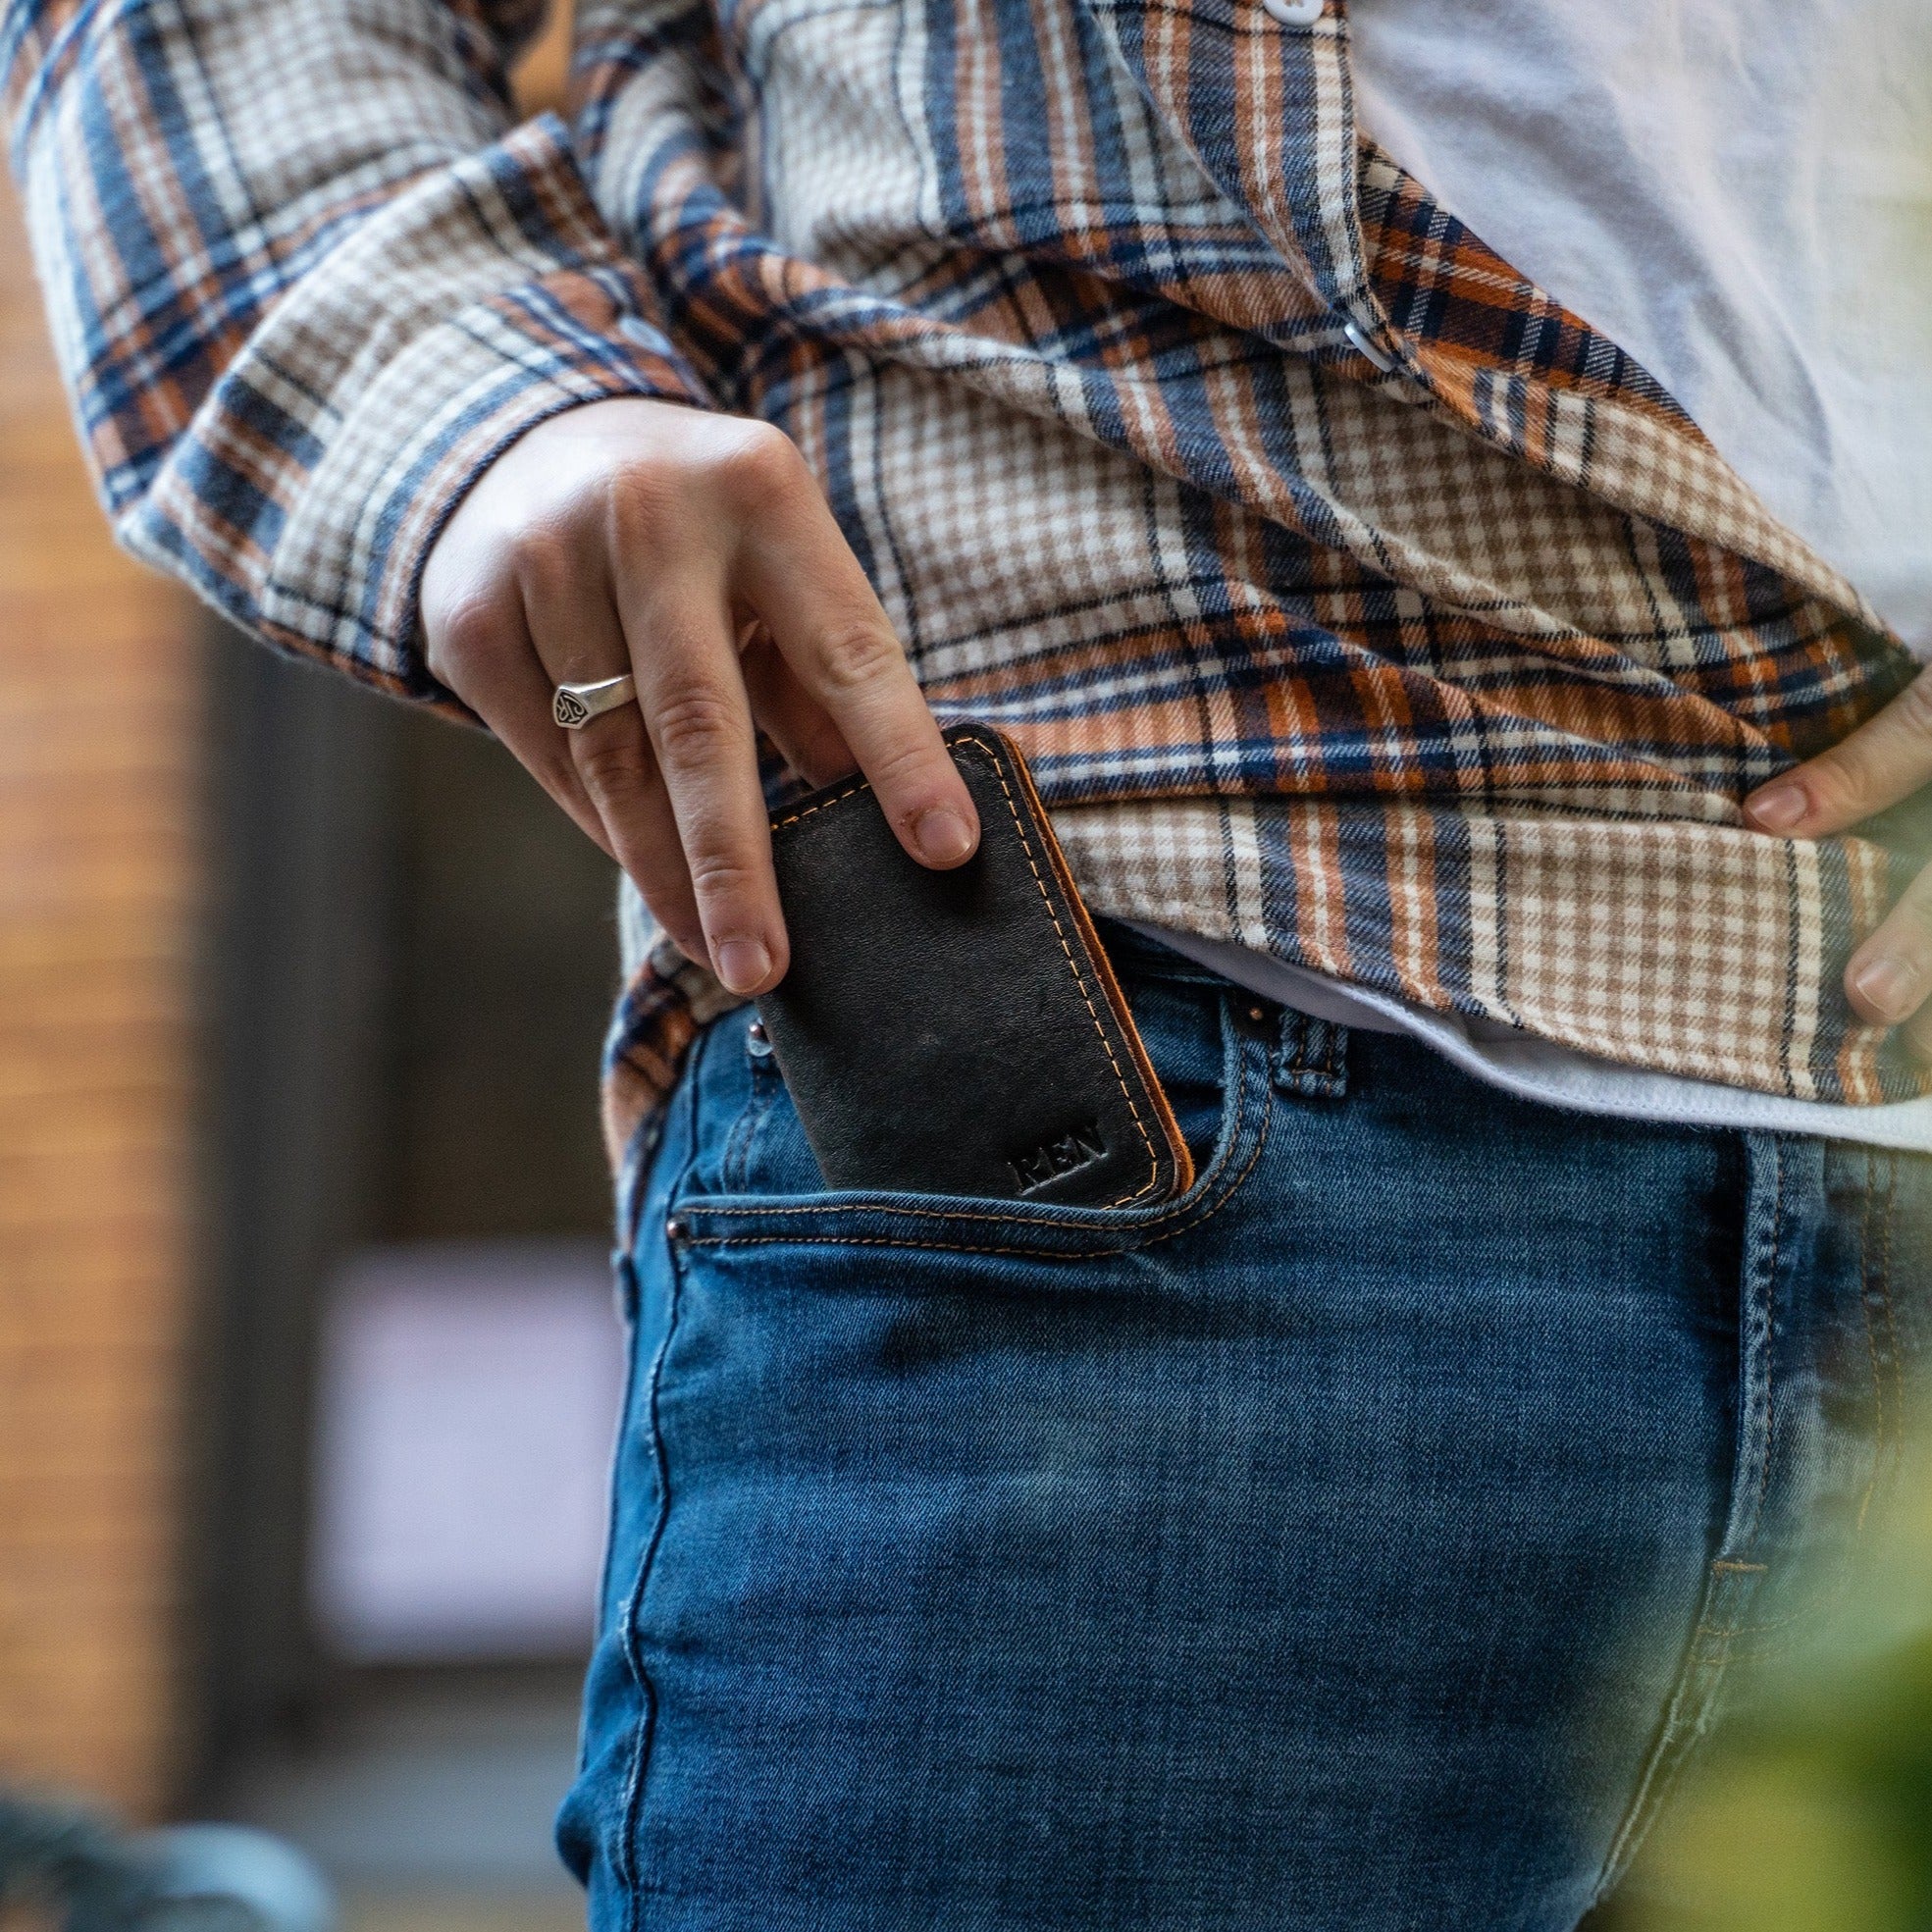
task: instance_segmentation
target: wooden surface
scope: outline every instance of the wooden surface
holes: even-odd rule
[[[197,621],[179,595],[117,553],[84,477],[50,355],[12,192],[0,183],[0,1783],[63,1786],[145,1814],[161,1801],[169,1777],[175,1715],[176,1433],[184,1314],[188,1078],[188,1002]]]

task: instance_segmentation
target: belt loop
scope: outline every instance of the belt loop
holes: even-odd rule
[[[1282,1094],[1305,1098],[1343,1099],[1347,1092],[1347,1027],[1283,1007],[1280,1014],[1279,1037],[1272,1069],[1274,1085]]]

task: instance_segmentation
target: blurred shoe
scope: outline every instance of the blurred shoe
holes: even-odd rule
[[[257,1831],[226,1825],[202,1824],[171,1827],[136,1840],[131,1849],[150,1870],[151,1902],[138,1921],[139,1932],[335,1932],[336,1913],[329,1888],[312,1862],[287,1843]]]

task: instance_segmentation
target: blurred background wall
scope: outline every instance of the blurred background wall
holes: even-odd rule
[[[143,1812],[161,1805],[178,1773],[183,1719],[177,1636],[184,1346],[190,1314],[192,921],[203,874],[195,822],[201,730],[196,618],[183,599],[117,554],[81,472],[12,198],[0,191],[0,1763],[10,1775],[81,1787]]]
[[[595,1115],[596,1063],[615,976],[612,872],[493,744],[267,654],[117,554],[86,484],[46,339],[16,206],[0,184],[0,1785],[78,1794],[137,1818],[213,1814],[268,1824],[311,1848],[348,1895],[352,1925],[544,1926],[582,1917],[548,1847],[548,1817],[571,1768],[576,1684],[588,1641],[621,1352],[604,1265],[608,1206]],[[518,73],[527,108],[561,101],[567,18],[556,16]]]

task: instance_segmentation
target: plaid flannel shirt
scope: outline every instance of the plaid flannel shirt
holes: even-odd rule
[[[1024,747],[1094,909],[1236,940],[1304,966],[1635,1065],[1799,1097],[1866,1104],[1921,1090],[1903,1052],[1849,1012],[1838,976],[1889,895],[1888,855],[1859,838],[1790,843],[1742,829],[1742,794],[1869,715],[1914,668],[1856,591],[1773,519],[1646,372],[1492,254],[1356,131],[1342,0],[1294,26],[1250,0],[588,0],[579,11],[570,119],[512,125],[503,67],[534,9],[476,0],[12,0],[0,51],[16,164],[84,443],[120,537],[262,638],[397,693],[440,703],[416,643],[416,587],[428,547],[467,486],[513,438],[561,408],[635,393],[764,416],[801,444],[939,711],[991,718]],[[661,944],[628,981],[611,1037],[605,1094],[614,1146],[628,1145],[722,993]]]

